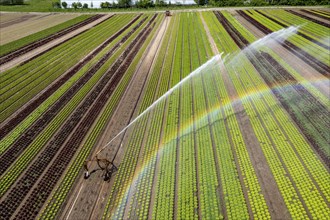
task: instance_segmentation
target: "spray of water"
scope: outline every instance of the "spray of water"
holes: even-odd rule
[[[280,42],[285,40],[297,32],[300,26],[289,26],[291,27],[281,29],[281,30],[272,33],[256,41],[247,47],[242,51],[240,50],[236,53],[228,54],[222,59],[222,53],[213,57],[208,61],[198,68],[192,72],[164,94],[145,110],[140,114],[125,127],[114,137],[102,148],[95,154],[101,153],[105,149],[115,140],[122,135],[131,127],[142,118],[157,107],[160,103],[166,100],[171,94],[179,89],[186,84],[189,83],[192,78],[204,72],[207,73],[210,69],[220,65],[224,64],[228,67],[232,66],[237,64],[246,51],[252,49],[258,50],[265,46],[270,47]]]
[[[287,39],[298,32],[298,31],[301,26],[289,26],[291,27],[280,29],[282,30],[277,31],[267,35],[264,37],[256,41],[249,46],[251,46],[256,49],[260,49],[260,47],[267,45],[271,46],[272,45],[276,42],[282,43]]]
[[[257,50],[259,50],[265,47],[268,48],[272,48],[276,47],[279,43],[282,43],[290,37],[295,34],[296,34],[300,26],[289,26],[291,27],[281,29],[281,30],[271,33],[265,36],[254,42],[247,47],[242,50],[243,51],[240,50],[235,53],[225,55],[224,62],[227,66],[232,66],[237,64],[243,56],[245,56],[246,52],[252,49]]]
[[[140,184],[142,179],[151,168],[157,155],[170,155],[172,150],[173,150],[171,142],[176,139],[178,135],[181,137],[191,132],[196,131],[201,128],[209,123],[208,118],[221,118],[221,111],[244,99],[248,99],[253,96],[258,96],[269,91],[270,88],[265,88],[262,90],[252,90],[248,92],[242,97],[233,97],[229,100],[223,100],[220,102],[209,103],[209,109],[199,109],[199,111],[194,113],[194,118],[189,119],[186,121],[180,121],[180,126],[179,131],[171,132],[163,139],[161,144],[155,148],[150,158],[154,158],[145,161],[137,167],[133,178],[127,185],[123,192],[122,196],[119,198],[121,202],[116,208],[122,207],[129,195],[131,187],[135,185]],[[154,111],[157,106],[162,106],[163,102],[167,100],[169,96],[178,94],[172,94],[180,89],[184,90],[186,86],[193,86],[196,96],[198,96],[197,88],[202,88],[209,89],[208,84],[212,90],[212,84],[216,84],[214,76],[222,72],[221,68],[231,68],[240,64],[242,56],[245,56],[245,51],[240,50],[236,53],[231,53],[222,58],[222,54],[216,56],[210,59],[210,60],[194,71],[158,99],[124,128],[99,151],[100,152],[106,148],[116,139],[125,133],[125,131],[131,127],[142,118],[152,111]],[[296,33],[299,27],[290,27],[268,35],[250,45],[245,49],[252,49],[259,50],[265,48],[270,47],[272,43],[280,39],[284,40]],[[191,105],[188,101],[187,105],[191,108]],[[278,85],[284,87],[288,85]],[[204,84],[200,81],[204,80]],[[185,104],[181,102],[181,106]],[[198,90],[203,92],[203,89]]]
[[[128,129],[132,126],[138,121],[151,111],[162,102],[166,100],[171,94],[179,89],[192,79],[194,77],[199,74],[203,72],[207,72],[205,70],[212,68],[221,62],[221,59],[222,53],[213,57],[201,66],[192,72],[178,83],[159,98],[140,114],[132,121],[125,127],[113,138],[102,148],[97,152],[97,154],[101,153],[104,149],[108,147],[114,140],[120,136]]]

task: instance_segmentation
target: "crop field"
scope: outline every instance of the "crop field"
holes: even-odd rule
[[[0,22],[2,31],[0,33],[0,45],[6,44],[10,42],[26,36],[30,35],[34,33],[51,27],[59,24],[66,21],[74,18],[79,15],[73,14],[47,14],[49,13],[41,14],[29,14],[7,13],[0,13]]]
[[[7,43],[0,45],[0,219],[330,219],[330,49],[330,10],[326,8],[282,9],[238,9],[200,10],[185,12],[176,12],[166,17],[164,13],[90,14],[67,17],[55,24],[32,32]],[[8,28],[17,29],[22,22],[34,24],[32,15],[1,14],[0,33],[11,35]]]

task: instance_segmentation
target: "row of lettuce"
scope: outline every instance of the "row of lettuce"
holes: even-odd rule
[[[283,87],[287,85],[287,88],[298,89],[302,84],[307,91],[308,91],[306,96],[301,99],[302,93],[304,91],[299,91],[295,97],[288,98],[295,95],[291,92],[286,95],[289,108],[293,114],[300,129],[304,131],[315,148],[319,150],[325,159],[329,160],[330,156],[330,152],[327,146],[330,141],[329,136],[324,132],[330,120],[327,113],[330,107],[328,98],[312,85],[312,83],[307,81],[292,68],[283,60],[281,60],[275,53],[270,53],[280,64],[285,70],[291,74],[294,78],[289,81],[278,82],[280,87]],[[329,42],[326,41],[326,34],[328,28],[311,22],[307,22],[297,16],[295,16],[283,10],[275,10],[275,12],[271,11],[268,14],[272,19],[279,20],[286,23],[288,25],[299,25],[299,22],[304,24],[298,29],[298,33],[301,33],[312,36],[317,41],[324,43],[324,48],[318,45],[297,34],[289,37],[288,41],[297,46],[301,50],[313,57],[318,62],[322,62],[329,70],[330,62],[328,58],[329,52],[325,47],[329,47]],[[273,21],[269,20],[252,10],[250,10],[250,16],[258,22],[268,27],[274,31],[277,31],[284,27],[278,25]],[[327,83],[326,76],[315,76],[322,83]],[[252,42],[256,39],[248,35],[244,35],[250,42]],[[316,98],[308,98],[310,94]],[[292,100],[296,100],[293,103]],[[294,104],[298,106],[296,108]]]
[[[121,164],[104,213],[103,218],[169,218],[176,217],[189,219],[201,217],[238,219],[251,217],[267,219],[271,217],[269,199],[265,198],[261,178],[253,164],[247,141],[238,118],[234,117],[237,107],[235,103],[240,102],[244,108],[256,137],[277,185],[289,214],[297,218],[323,218],[330,214],[327,205],[330,193],[327,187],[328,171],[282,106],[278,105],[278,101],[249,59],[244,55],[238,57],[240,65],[232,62],[225,62],[225,68],[219,68],[218,64],[211,65],[201,74],[197,74],[162,102],[151,112],[137,123],[129,139],[125,156]],[[213,56],[209,40],[203,25],[204,19],[219,51],[234,59],[240,49],[226,30],[219,22],[213,11],[200,13],[178,13],[172,17],[142,99],[139,112],[143,112],[154,101],[200,65]],[[1,81],[1,99],[5,101],[1,107],[2,122],[95,48],[137,15],[127,14],[114,17],[77,37],[33,60],[28,63],[5,72]],[[49,199],[40,217],[46,219],[55,217],[58,213],[80,171],[81,167],[118,104],[145,50],[162,19],[158,17],[153,33],[143,45],[90,133],[84,146],[77,154]],[[51,137],[68,117],[106,70],[116,59],[144,26],[146,21],[110,58],[92,78],[59,113],[9,169],[1,177],[1,196],[7,191]],[[91,60],[66,83],[43,103],[26,119],[0,142],[0,154],[4,153],[24,131],[28,128],[73,85],[79,80],[88,69],[92,66],[130,30],[128,29]],[[311,94],[329,110],[328,98],[317,89],[276,53],[267,47],[260,47],[259,51],[267,52]],[[312,56],[328,65],[327,50],[295,34],[288,40]],[[312,22],[301,26],[299,31],[324,44],[329,46],[326,37],[327,29]],[[282,10],[269,11],[268,15],[289,25],[299,25],[307,21]],[[250,43],[258,40],[228,12],[221,12],[227,21]],[[274,31],[281,30],[282,26],[264,17],[253,9],[247,12],[256,20]],[[326,144],[330,141],[320,132],[310,132],[318,142],[324,152],[329,156]],[[237,97],[232,97],[230,86],[236,90]],[[151,16],[142,16],[135,24],[146,17],[150,20]],[[273,82],[275,87],[284,87]],[[288,82],[286,87],[295,87]],[[300,119],[307,120],[306,115]]]
[[[62,59],[65,54],[70,55],[69,51],[77,51],[80,47],[86,50],[81,52],[83,56],[90,52],[99,43],[100,43],[110,36],[106,34],[102,35],[103,29],[114,25],[119,19],[127,22],[134,16],[123,16],[112,20],[93,30],[88,32],[80,39],[75,39],[62,46],[54,51],[49,52],[35,60],[34,60],[23,66],[5,72],[5,76],[14,74],[14,81],[7,84],[14,86],[4,91],[16,90],[15,82],[19,81],[22,77],[24,78],[27,70],[30,75],[31,72],[30,81],[26,79],[21,81],[24,87],[19,89],[24,91],[23,98],[18,98],[10,96],[7,98],[14,101],[16,99],[21,100],[21,106],[27,102],[38,93],[45,87],[50,84],[54,80],[49,80],[54,73],[61,75],[71,66],[64,66],[58,70],[58,64],[65,64]],[[60,127],[63,122],[67,119],[74,109],[86,95],[102,75],[101,70],[90,82],[78,92],[75,96],[56,116],[50,123],[43,132],[38,135],[26,151],[22,153],[14,165],[9,168],[2,176],[1,180],[2,184],[1,192],[2,196],[10,186],[17,178],[22,171],[26,168],[33,158],[42,148]],[[65,84],[36,109],[33,113],[14,129],[11,133],[1,140],[1,153],[5,152],[26,129],[27,129],[68,90],[74,85],[90,66],[96,63],[102,54],[102,52],[73,77],[69,82]],[[96,42],[88,48],[81,47],[80,42],[85,39],[88,41],[93,38]],[[122,27],[117,24],[117,29],[113,28],[112,35]],[[40,75],[40,67],[45,70],[45,74]],[[31,97],[24,96],[32,92]],[[54,59],[54,61],[47,63],[49,59]],[[41,64],[47,64],[47,69]],[[31,90],[30,85],[36,90]],[[73,61],[75,56],[71,56]],[[76,64],[72,61],[71,65]],[[25,86],[29,88],[24,90]],[[101,37],[98,40],[97,36]]]
[[[128,141],[127,149],[114,183],[103,217],[116,219],[129,218],[174,218],[195,219],[199,217],[220,219],[226,217],[231,219],[258,218],[267,219],[271,218],[271,199],[265,193],[262,177],[252,158],[254,154],[249,147],[240,119],[235,116],[240,102],[248,117],[254,136],[263,155],[288,213],[292,218],[325,218],[329,213],[327,206],[329,199],[329,191],[327,187],[328,171],[325,165],[301,132],[284,107],[280,105],[272,89],[265,82],[263,78],[245,54],[239,53],[240,49],[212,11],[200,13],[182,13],[174,15],[165,37],[153,72],[140,107],[140,113],[169,88],[173,86],[213,55],[208,38],[203,26],[202,19],[206,22],[211,35],[219,51],[227,55],[223,68],[213,63],[200,74],[197,74],[164,99],[151,111],[139,120]],[[273,50],[268,47],[260,46],[257,51],[270,54],[291,76],[323,105],[329,110],[328,98],[301,75]],[[292,35],[288,40],[316,58],[328,64],[325,49],[297,35]],[[221,13],[234,29],[240,33],[250,44],[258,39],[237,21],[231,13],[225,11]],[[300,31],[323,43],[328,44],[323,38],[327,29],[316,24],[309,23],[301,26]],[[269,12],[288,25],[298,25],[307,21],[301,20],[282,10]],[[247,12],[275,32],[282,27],[251,10]],[[286,87],[296,87],[290,81],[284,85],[273,82],[285,96]],[[327,139],[320,146],[326,148]],[[236,92],[236,96],[231,95],[233,87]]]
[[[52,34],[54,34],[64,29],[74,25],[83,21],[93,16],[91,15],[82,15],[77,17],[63,23],[57,25],[38,32],[8,43],[0,46],[0,56],[4,55],[10,52],[15,50],[46,37]]]
[[[98,139],[99,135],[107,124],[108,121],[116,108],[117,105],[129,82],[132,77],[140,59],[142,57],[143,53],[150,42],[154,33],[156,29],[153,29],[153,33],[151,35],[143,45],[136,57],[134,59],[121,82],[118,86],[109,100],[104,110],[100,116],[95,126],[88,137],[83,149],[80,151],[68,169],[67,173],[62,181],[63,181],[64,185],[61,185],[55,189],[51,197],[50,202],[46,207],[41,216],[41,219],[46,219],[55,217],[72,186],[72,185],[80,170],[83,163],[89,155],[93,147],[96,143]],[[114,61],[123,51],[127,46],[132,39],[138,34],[151,18],[153,16],[148,16],[148,18],[144,24],[140,27],[136,33],[131,36],[121,49],[116,52],[110,59],[110,63]],[[159,26],[162,17],[158,17],[156,21]]]
[[[40,92],[96,48],[100,44],[120,30],[126,24],[136,17],[136,14],[126,14],[113,16],[105,22],[89,30],[77,37],[31,61],[24,65],[19,66],[3,73],[4,78],[2,82],[4,85],[2,92],[2,96],[10,108],[9,115],[25,104],[33,97]],[[83,99],[102,77],[107,70],[116,60],[147,23],[145,19],[150,20],[152,16],[146,15],[140,17],[134,24],[115,39],[87,63],[83,67],[44,102],[27,118],[21,123],[11,132],[1,140],[1,156],[33,123],[37,120],[61,97],[84,76],[87,71],[98,63],[101,57],[105,55],[116,44],[136,25],[140,22],[144,21],[142,25],[123,43],[105,63],[93,76],[89,81],[85,83],[73,97],[40,133],[14,163],[1,177],[1,196],[18,180],[19,176],[28,166],[36,155],[40,153],[45,145],[57,131]],[[81,167],[83,162],[87,157],[98,138],[115,109],[133,74],[141,56],[151,39],[152,33],[133,62],[108,102],[107,106],[99,118],[92,131],[84,148],[80,149],[69,167],[63,180],[61,180],[64,184],[60,185],[56,188],[41,217],[54,217],[57,213],[74,181]],[[158,25],[161,19],[160,15],[157,20]],[[3,109],[5,112],[8,108]]]
[[[254,172],[246,149],[242,145],[244,141],[236,118],[229,117],[230,122],[224,124],[223,119],[234,113],[234,109],[230,104],[230,98],[225,88],[225,84],[219,73],[218,65],[210,66],[203,74],[198,74],[157,105],[151,114],[153,118],[148,120],[150,116],[142,118],[137,130],[133,131],[124,159],[120,166],[104,217],[119,219],[127,217],[134,217],[147,218],[150,214],[154,219],[175,217],[187,219],[197,219],[200,215],[204,218],[223,218],[224,212],[232,218],[248,218],[249,214],[239,176],[239,170],[243,171],[247,179],[243,184],[255,193],[249,198],[256,203],[254,213],[257,217],[270,218],[263,195],[257,195],[261,190]],[[175,15],[171,43],[163,60],[159,58],[159,62],[165,61],[161,73],[170,78],[169,85],[173,86],[213,55],[200,17],[195,13],[185,13],[183,14]],[[223,99],[226,107],[218,114],[206,114]],[[151,192],[155,193],[153,202],[151,200]],[[125,217],[125,208],[128,209],[129,214]],[[155,119],[163,117],[162,123]],[[146,144],[141,148],[144,137]],[[219,185],[224,192],[219,193]],[[162,46],[166,47],[166,38]],[[136,165],[142,166],[142,172]],[[221,208],[225,204],[225,211]],[[230,145],[234,144],[235,150]],[[239,161],[233,162],[238,157]],[[233,143],[229,140],[233,137]],[[163,81],[157,84],[162,85]]]

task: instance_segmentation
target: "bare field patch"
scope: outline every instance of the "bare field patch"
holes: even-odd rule
[[[1,13],[0,34],[0,45],[2,45],[32,34],[61,23],[79,16],[79,14],[50,14],[50,13],[34,15],[33,14],[17,13]],[[11,23],[16,23],[12,25],[7,25]]]

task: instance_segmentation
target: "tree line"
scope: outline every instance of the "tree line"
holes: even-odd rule
[[[0,5],[22,5],[24,4],[24,0],[0,0]]]
[[[222,7],[231,6],[251,6],[286,5],[290,6],[317,5],[330,5],[330,0],[194,0],[197,5],[205,5]],[[140,8],[163,7],[178,6],[182,6],[179,2],[177,4],[175,0],[166,2],[162,0],[137,0],[134,5],[132,0],[118,0],[117,4],[116,2],[111,3],[107,1],[101,2],[101,8],[124,8],[135,7]],[[24,4],[25,0],[0,0],[0,5],[15,5]],[[80,3],[78,0],[70,6],[75,9],[86,8],[93,8],[93,3],[90,5]],[[67,8],[68,4],[64,1],[61,2],[56,0],[52,3],[54,8]]]
[[[282,5],[292,6],[315,5],[330,5],[330,0],[194,0],[196,4],[201,6],[205,5],[221,7],[234,6],[271,6]],[[176,0],[166,2],[162,0],[137,0],[134,5],[132,0],[118,0],[118,2],[113,2],[111,3],[107,1],[101,3],[101,8],[105,9],[118,8],[127,8],[131,7],[142,8],[163,7],[180,6],[184,6],[180,3],[176,3]],[[73,3],[71,7],[76,8],[74,9],[81,8],[88,8],[88,4],[83,5],[79,2]],[[67,9],[68,5],[67,2],[62,2],[62,7]],[[90,7],[93,8],[93,5]]]
[[[281,5],[294,6],[315,5],[329,5],[330,1],[328,0],[208,0],[198,0],[201,1],[205,1],[200,4],[207,4],[215,6],[254,6]]]

